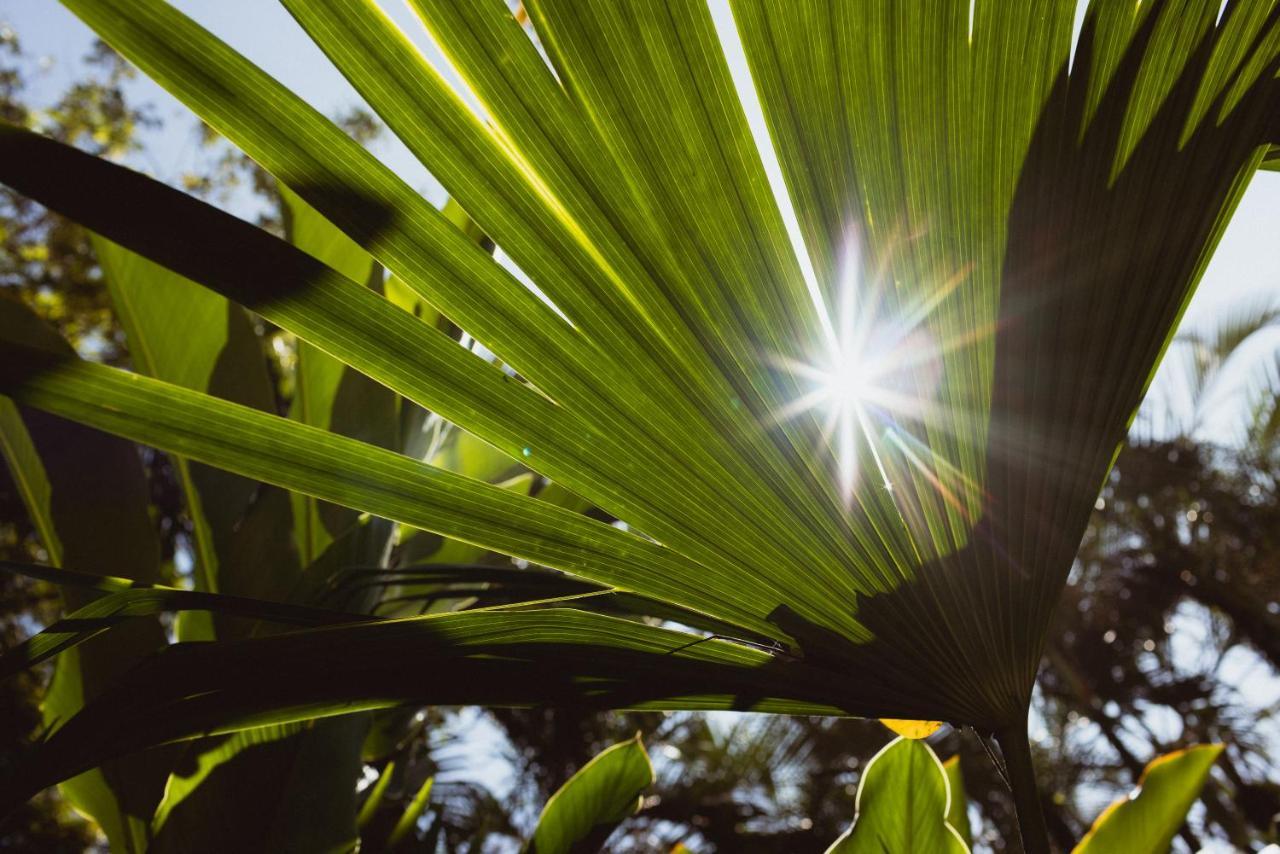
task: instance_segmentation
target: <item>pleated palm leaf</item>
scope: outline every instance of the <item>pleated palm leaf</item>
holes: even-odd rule
[[[205,732],[399,703],[584,704],[624,708],[737,709],[946,720],[998,735],[1006,753],[1029,849],[1043,849],[1024,726],[1045,629],[1098,490],[1173,328],[1247,182],[1280,142],[1280,9],[1274,0],[1107,0],[1090,4],[1071,59],[1074,0],[731,1],[732,15],[807,252],[796,253],[752,134],[712,15],[702,0],[538,0],[528,5],[536,42],[500,0],[410,0],[487,115],[479,119],[372,0],[282,0],[287,8],[396,134],[539,289],[536,294],[321,114],[161,0],[63,0],[105,39],[349,235],[406,285],[501,359],[489,363],[360,284],[264,233],[141,176],[16,129],[0,134],[0,180],[121,244],[241,303],[330,355],[434,411],[627,524],[615,527],[349,439],[153,380],[6,342],[0,366],[4,392],[20,402],[199,461],[569,573],[653,603],[654,611],[725,638],[590,613],[590,597],[551,608],[479,611],[172,648],[135,670],[47,740],[9,794],[15,798],[125,751]]]

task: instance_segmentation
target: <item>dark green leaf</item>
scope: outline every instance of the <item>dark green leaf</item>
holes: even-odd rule
[[[178,644],[117,680],[110,691],[52,735],[21,772],[0,781],[0,813],[39,790],[103,758],[170,741],[402,704],[519,706],[568,703],[585,708],[637,708],[734,709],[803,714],[866,714],[866,704],[880,702],[879,691],[856,680],[834,680],[828,671],[755,648],[564,608],[527,611],[478,611],[314,629],[213,644]]]
[[[246,598],[165,587],[136,584],[92,600],[21,644],[6,650],[0,658],[0,680],[23,669],[33,667],[51,657],[72,649],[100,634],[120,625],[164,613],[198,610],[236,616],[244,619],[289,625],[311,626],[370,619],[361,615]],[[16,572],[80,588],[98,581],[98,589],[112,589],[127,579],[100,579],[91,575],[0,560],[0,571]]]

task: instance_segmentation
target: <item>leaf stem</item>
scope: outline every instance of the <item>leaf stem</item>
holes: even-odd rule
[[[1025,854],[1049,854],[1050,850],[1047,832],[1037,787],[1025,725],[1016,725],[996,732],[995,736],[1004,758],[1010,783]]]

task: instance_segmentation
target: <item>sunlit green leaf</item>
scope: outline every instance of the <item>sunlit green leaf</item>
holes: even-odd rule
[[[972,835],[968,813],[968,801],[961,766],[960,757],[956,755],[942,764],[946,774],[950,793],[950,800],[946,820],[955,830],[966,845],[972,845]]]
[[[911,851],[963,854],[969,849],[962,836],[949,820],[953,795],[943,766],[926,742],[900,737],[893,740],[870,760],[862,773],[855,801],[856,814],[852,827],[828,849],[828,854],[892,854]]]
[[[1160,756],[1148,763],[1136,787],[1128,796],[1113,803],[1095,821],[1090,830],[1073,851],[1077,854],[1108,854],[1121,851],[1136,854],[1164,854],[1169,851],[1173,839],[1186,820],[1187,812],[1196,801],[1214,763],[1224,748],[1220,744],[1193,747]]]
[[[607,748],[576,772],[546,803],[539,818],[534,834],[524,850],[530,854],[585,854],[599,850],[618,824],[639,810],[643,791],[654,782],[654,773],[644,746],[638,735],[633,739]]]

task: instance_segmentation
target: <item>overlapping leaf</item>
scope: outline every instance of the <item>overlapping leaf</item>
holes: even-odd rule
[[[563,608],[528,611],[477,611],[313,629],[225,643],[175,645],[116,682],[87,712],[68,721],[45,746],[29,774],[9,776],[0,789],[0,803],[12,804],[106,756],[124,754],[152,744],[410,703],[518,706],[557,703],[599,708],[749,709],[798,714],[830,714],[857,707],[862,687],[855,684],[833,691],[827,672],[802,662],[784,661],[764,651],[717,639],[691,639],[688,634],[630,621]],[[430,678],[406,661],[430,661]],[[111,740],[101,739],[102,727],[110,727]]]
[[[140,458],[129,443],[0,397],[0,449],[51,563],[75,572],[120,576],[146,584],[160,580],[160,548],[148,515],[146,483]],[[66,781],[63,790],[70,802],[97,821],[114,847],[125,852],[141,852],[146,845],[148,820],[161,796],[171,757],[160,751],[103,764],[88,762],[79,776]],[[108,642],[102,638],[60,656],[41,710],[46,726],[55,727],[73,715],[130,667],[165,643],[163,628],[155,618],[135,620]],[[0,300],[0,327],[6,340],[17,340],[72,359],[71,348],[29,310],[10,300]],[[93,609],[101,592],[87,586],[64,588],[66,610]]]

